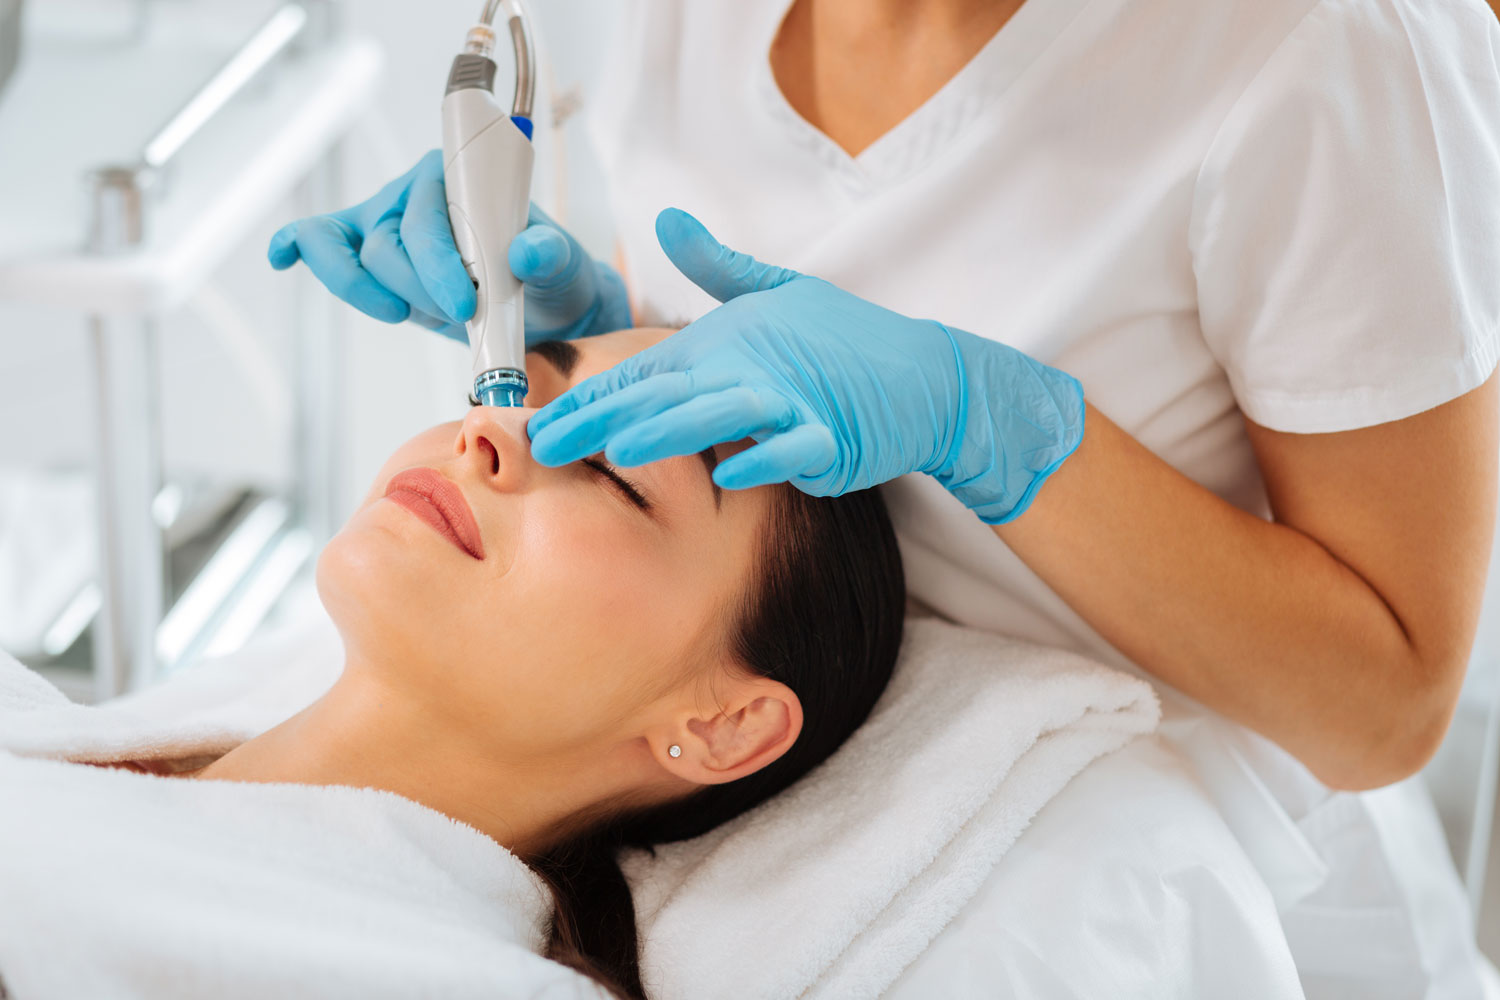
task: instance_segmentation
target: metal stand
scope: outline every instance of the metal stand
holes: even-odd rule
[[[96,621],[93,648],[96,698],[104,699],[149,682],[155,671],[155,629],[162,616],[166,584],[162,537],[151,507],[161,485],[160,447],[155,328],[150,320],[109,321],[96,317],[89,321],[98,406],[98,495],[101,554],[99,570],[102,601]]]
[[[95,315],[88,320],[98,424],[97,496],[99,512],[101,610],[96,620],[94,655],[96,697],[103,699],[123,692],[135,679],[149,679],[155,667],[155,628],[162,616],[166,583],[161,532],[151,507],[161,485],[161,447],[156,329],[151,319],[113,320]],[[139,171],[110,168],[95,172],[89,246],[96,253],[119,253],[140,245],[144,230],[144,192]]]
[[[315,548],[335,531],[343,512],[341,446],[346,437],[341,381],[345,366],[343,334],[329,296],[313,293],[304,283],[299,291],[295,439],[297,495],[291,504],[272,496],[253,501],[170,609],[163,520],[155,508],[163,486],[159,373],[155,317],[89,317],[98,414],[98,510],[101,544],[99,603],[93,645],[95,698],[101,700],[143,688],[191,656],[246,637]],[[89,251],[102,257],[138,251],[146,238],[147,195],[191,138],[278,55],[333,36],[338,6],[327,0],[283,4],[227,63],[146,143],[138,163],[95,170]],[[340,162],[337,149],[314,169],[298,190],[304,213],[311,214],[339,201]]]
[[[318,547],[338,531],[348,507],[344,498],[346,442],[350,439],[344,395],[348,353],[343,311],[336,300],[306,275],[300,275],[297,290],[297,369],[295,439],[294,443],[298,487],[297,514]],[[343,147],[341,142],[298,188],[299,214],[310,215],[342,202],[341,186]]]
[[[344,457],[349,436],[344,378],[348,363],[345,315],[335,299],[303,273],[296,287],[297,384],[293,443],[297,484],[296,513],[313,547],[321,547],[340,527],[347,507],[343,493],[347,477]],[[340,139],[299,186],[296,195],[298,214],[308,216],[344,202],[342,184],[346,143]],[[326,42],[337,36],[343,27],[343,7],[335,0],[312,0],[306,4],[310,20],[293,51],[314,42]]]

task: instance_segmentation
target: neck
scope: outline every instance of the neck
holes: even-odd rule
[[[539,760],[519,754],[509,756],[494,744],[464,738],[464,730],[435,703],[381,682],[379,672],[364,670],[351,661],[333,688],[311,706],[274,728],[238,747],[196,775],[199,779],[371,788],[393,792],[473,827],[522,857],[545,848],[575,817],[616,796],[627,786],[633,752],[591,754],[588,760]]]
[[[1023,0],[924,0],[920,4],[908,0],[803,0],[792,8],[804,7],[821,26],[831,28],[838,26],[857,35],[876,31],[889,32],[896,28],[905,33],[915,28],[946,31],[1004,22],[1020,6]]]
[[[799,0],[791,5],[773,42],[770,55],[774,77],[791,107],[854,157],[927,101],[982,49],[1022,5],[1021,0]]]

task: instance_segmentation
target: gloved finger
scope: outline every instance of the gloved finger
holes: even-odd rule
[[[734,251],[719,243],[697,219],[680,209],[668,208],[659,213],[656,222],[656,231],[661,247],[677,269],[706,292],[722,303],[739,296],[776,287],[800,276],[799,272],[762,263],[751,256]]]
[[[274,270],[284,270],[294,266],[301,257],[297,242],[298,222],[293,222],[283,227],[274,234],[268,247],[268,259]]]
[[[750,386],[734,386],[720,391],[697,396],[656,416],[638,422],[615,435],[605,450],[610,461],[620,466],[636,466],[676,456],[691,455],[717,444],[741,440],[754,434],[771,433],[789,429],[797,423],[797,412],[790,401],[780,394]]]
[[[411,312],[408,303],[379,283],[361,264],[355,247],[358,236],[347,228],[347,224],[329,216],[321,216],[301,221],[299,225],[297,240],[302,258],[317,278],[337,296],[373,318],[392,323],[403,322]]]
[[[725,388],[722,384],[705,386],[692,372],[674,371],[642,378],[637,368],[626,362],[611,370],[628,369],[622,377],[629,380],[618,389],[547,425],[531,435],[533,457],[542,464],[560,466],[605,450],[613,437],[627,428],[683,403],[697,395]],[[569,392],[585,388],[588,380]],[[545,407],[532,421],[547,411]]]
[[[549,288],[570,283],[577,274],[586,255],[561,232],[550,225],[538,223],[530,226],[512,240],[508,250],[508,263],[517,280],[539,288]]]
[[[463,325],[455,324],[442,317],[426,314],[413,309],[409,317],[409,321],[440,334],[461,344],[468,345],[468,340],[467,328]]]
[[[832,432],[822,424],[811,423],[799,425],[720,462],[713,472],[713,480],[724,489],[744,489],[784,482],[796,482],[799,477],[809,478],[823,475],[832,468],[837,459],[837,447]],[[825,494],[797,483],[799,487],[820,496]]]
[[[359,257],[362,266],[385,287],[408,303],[414,313],[423,313],[430,317],[440,317],[446,326],[454,322],[430,296],[420,280],[404,246],[400,231],[401,217],[393,214],[385,217],[366,233]]]
[[[618,364],[581,382],[555,398],[530,418],[527,426],[529,438],[534,442],[540,432],[553,423],[574,413],[581,408],[645,377],[637,373],[643,359],[648,360],[653,349],[649,348],[625,363]]]
[[[400,234],[407,253],[422,285],[444,314],[456,322],[466,322],[473,317],[478,304],[474,282],[465,268],[455,243],[448,214],[440,151],[435,150],[421,161],[413,177],[401,223]]]

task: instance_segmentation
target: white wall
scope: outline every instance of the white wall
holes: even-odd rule
[[[362,200],[440,141],[439,108],[448,67],[481,3],[477,0],[345,0],[348,30],[378,39],[387,53],[387,66],[370,122],[348,141],[346,191],[350,201]],[[206,333],[206,326],[188,309],[164,318],[161,342],[168,474],[216,476],[282,484],[291,473],[289,442],[273,433],[237,358]],[[13,430],[0,437],[0,465],[33,464],[80,467],[91,463],[94,435],[90,404],[78,391],[87,378],[84,325],[67,316],[0,305],[0,424]],[[346,457],[348,495],[357,497],[392,447],[423,427],[461,415],[464,349],[415,326],[389,327],[347,310],[357,393],[350,397],[352,433]],[[262,345],[280,360],[289,357],[294,287],[306,277],[272,273],[263,256],[270,234],[296,214],[290,203],[235,252],[214,282],[250,319]],[[613,5],[601,0],[532,0],[529,9],[539,23],[552,80],[560,92],[588,82],[608,39]],[[558,138],[539,137],[539,161],[546,164],[561,144],[568,167],[560,186],[547,166],[540,167],[536,191],[545,204],[561,187],[567,190],[565,211],[580,238],[595,252],[607,254],[612,241],[596,170],[588,154],[579,119],[573,120]],[[242,17],[253,5],[222,0],[155,0],[154,17],[169,17],[186,6],[217,5]],[[38,136],[34,148],[0,150],[0,156],[45,156],[46,136]],[[103,4],[110,0],[78,0],[80,17]],[[46,0],[51,18],[74,0]],[[59,119],[66,115],[60,94]]]

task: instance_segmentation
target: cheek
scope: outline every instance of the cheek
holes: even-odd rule
[[[504,658],[496,657],[489,684],[529,711],[515,721],[517,736],[524,728],[540,744],[582,743],[620,719],[629,717],[677,673],[715,613],[713,597],[686,565],[689,556],[650,525],[638,530],[628,519],[597,505],[557,505],[528,509],[513,571],[490,599],[470,606],[467,617],[486,622],[481,628]]]
[[[610,645],[636,624],[649,620],[662,608],[678,603],[673,596],[676,586],[669,569],[672,542],[650,527],[632,524],[633,514],[610,511],[607,504],[575,503],[569,497],[552,504],[536,497],[520,527],[516,559],[505,583],[507,595],[537,614],[536,624],[564,642]],[[564,630],[552,629],[553,622],[570,622],[580,627]]]

